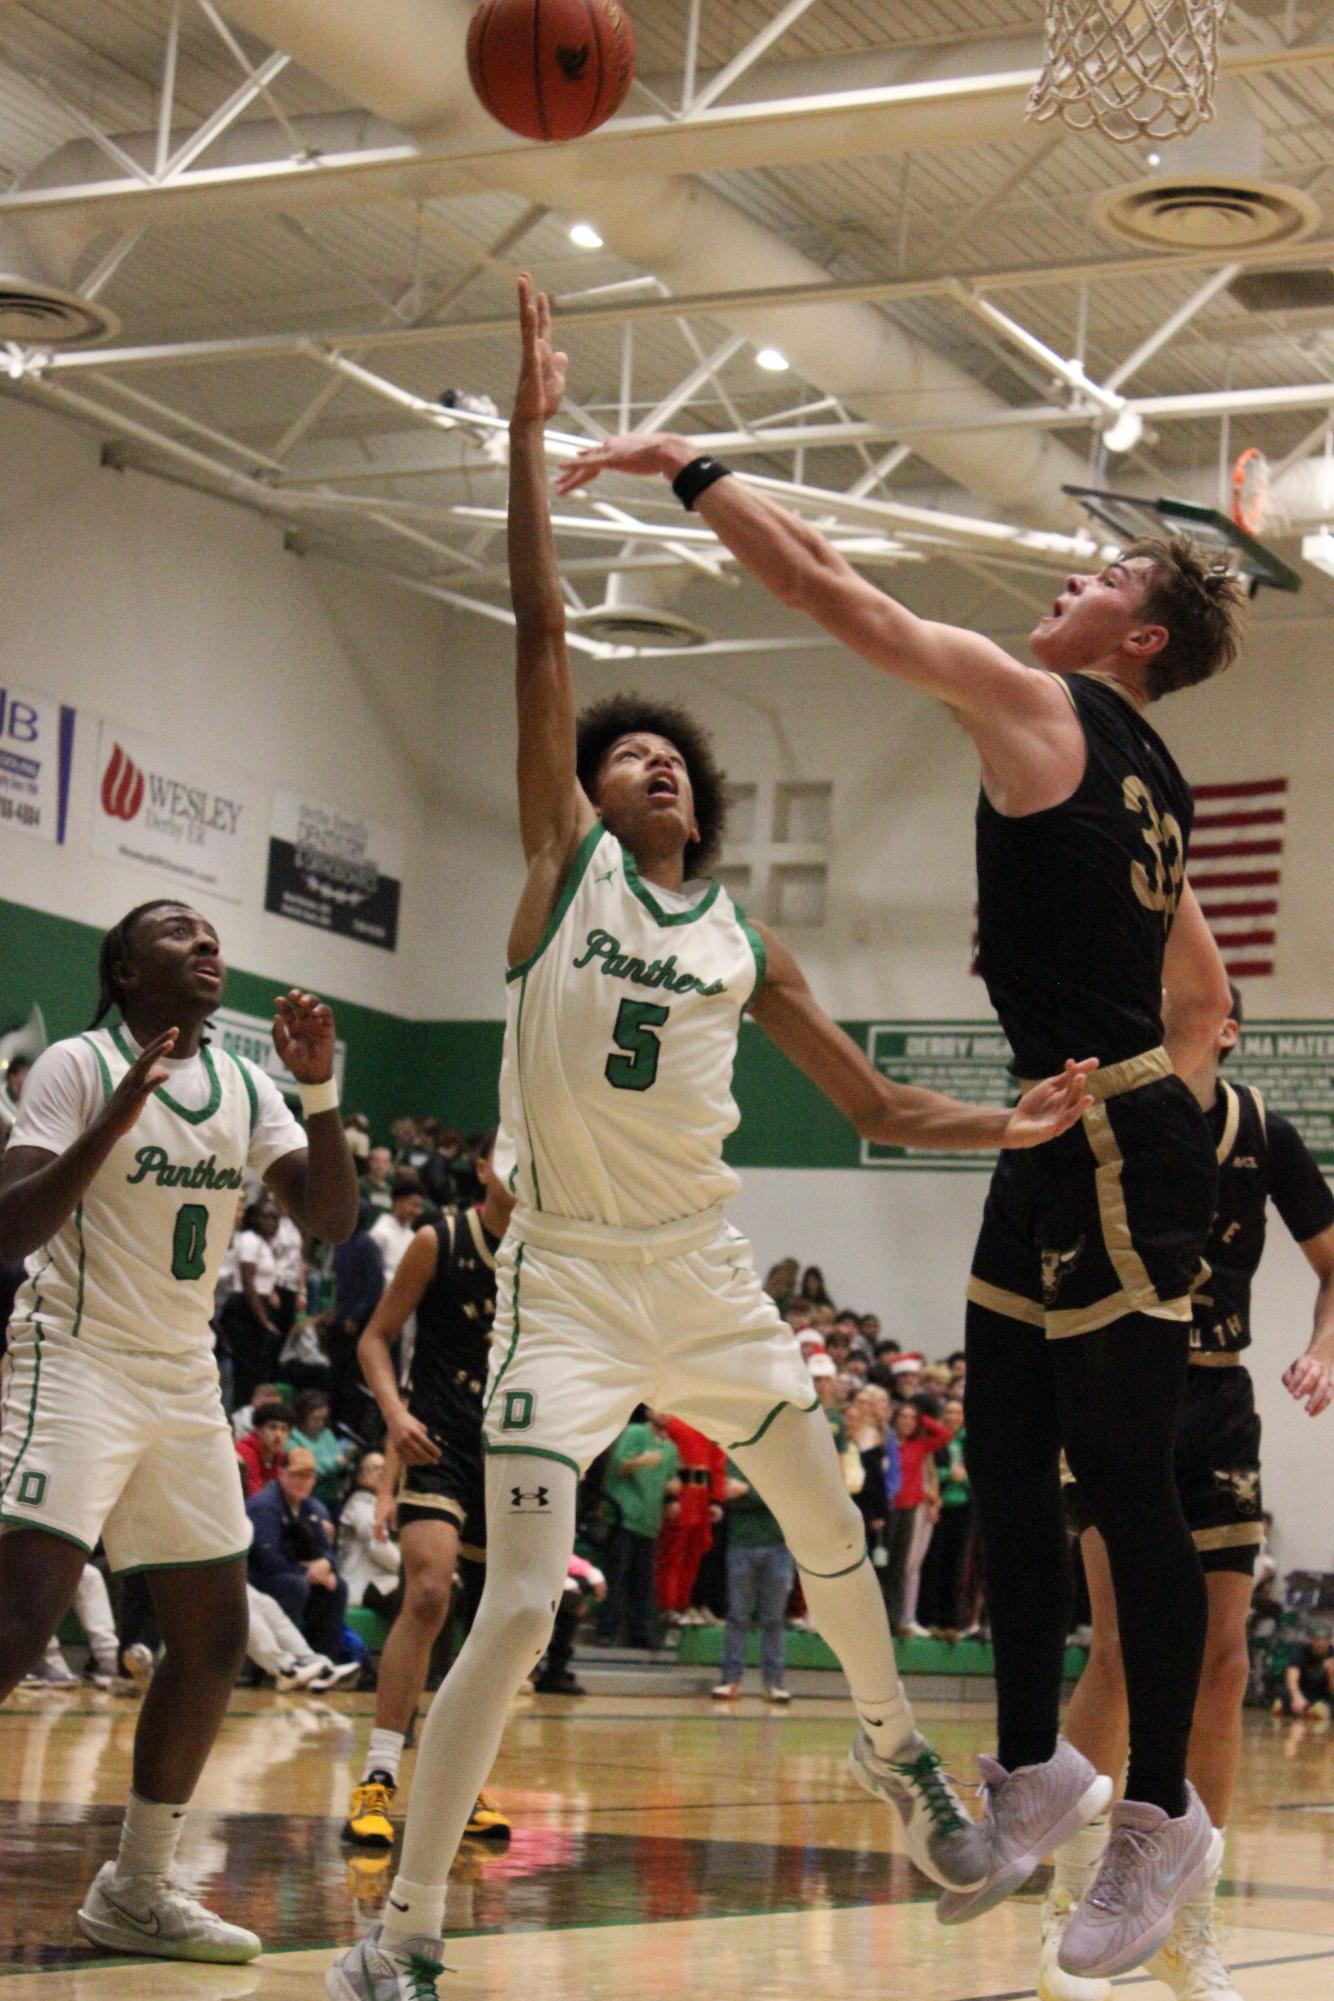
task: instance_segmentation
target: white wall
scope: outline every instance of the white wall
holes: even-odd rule
[[[440,861],[427,769],[410,758],[384,706],[383,683],[432,671],[442,652],[442,625],[432,604],[362,575],[286,554],[280,527],[244,510],[144,476],[100,469],[97,442],[86,432],[6,399],[0,419],[0,682],[50,692],[78,708],[69,836],[61,848],[0,828],[0,895],[100,927],[162,886],[156,875],[90,853],[88,840],[99,715],[250,776],[257,795],[242,903],[200,897],[232,961],[261,973],[290,976],[365,1004],[411,1014],[440,1013],[430,961],[417,942],[438,926]],[[269,789],[287,784],[403,828],[408,837],[399,952],[391,955],[263,912]]]

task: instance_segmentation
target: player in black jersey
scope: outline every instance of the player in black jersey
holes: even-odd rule
[[[1206,1250],[1210,1273],[1194,1290],[1189,1379],[1176,1445],[1176,1473],[1186,1517],[1205,1572],[1209,1604],[1208,1636],[1190,1743],[1188,1771],[1217,1829],[1226,1828],[1241,1752],[1241,1708],[1248,1677],[1247,1625],[1256,1556],[1263,1539],[1259,1419],[1245,1354],[1251,1343],[1251,1284],[1263,1254],[1270,1199],[1319,1280],[1311,1339],[1282,1377],[1291,1395],[1315,1417],[1334,1401],[1334,1195],[1299,1134],[1285,1117],[1267,1108],[1257,1088],[1220,1079],[1219,1068],[1236,1045],[1243,1010],[1236,987],[1213,1051],[1189,1082],[1209,1122],[1220,1168],[1217,1209]],[[1116,1772],[1125,1759],[1125,1695],[1113,1593],[1103,1540],[1090,1522],[1076,1483],[1066,1488],[1067,1515],[1081,1541],[1093,1612],[1092,1652],[1065,1719],[1067,1735],[1100,1769]],[[1238,2001],[1219,1951],[1213,1909],[1217,1875],[1213,1872],[1185,1908],[1172,1935],[1149,1967],[1183,2001]],[[1064,1915],[1083,1892],[1093,1859],[1090,1827],[1056,1852],[1054,1882],[1044,1905],[1039,2001],[1111,2001],[1110,1982],[1069,1981],[1055,1961]]]
[[[608,439],[561,468],[557,489],[571,493],[604,472],[662,475],[776,598],[806,613],[869,662],[945,703],[974,740],[982,766],[977,821],[980,968],[1023,1077],[1040,1075],[1054,1053],[1098,1057],[1093,1109],[1064,1137],[996,1170],[974,1264],[968,1307],[968,1465],[981,1537],[996,1662],[1001,1757],[983,1767],[992,1874],[976,1892],[945,1894],[937,1910],[947,1923],[978,1915],[1022,1882],[1052,1843],[1092,1816],[1105,1794],[1088,1762],[1057,1734],[1068,1577],[1058,1461],[1063,1445],[1106,1543],[1119,1617],[1130,1713],[1130,1774],[1100,1877],[1071,1920],[1061,1951],[1068,1970],[1097,1977],[1130,1969],[1163,1942],[1179,1904],[1207,1870],[1213,1830],[1184,1770],[1207,1621],[1205,1585],[1173,1480],[1173,1438],[1186,1380],[1191,1297],[1213,1210],[1217,1168],[1204,1117],[1184,1081],[1208,1054],[1227,995],[1223,965],[1185,875],[1192,795],[1145,713],[1159,697],[1218,673],[1235,654],[1236,582],[1183,542],[1138,541],[1095,574],[1074,575],[1029,638],[1035,671],[978,633],[920,618],[859,576],[816,530],[677,436]]]
[[[362,1781],[354,1791],[342,1838],[357,1847],[388,1852],[394,1840],[389,1814],[407,1732],[428,1676],[431,1652],[448,1612],[458,1560],[484,1561],[486,1538],[481,1423],[496,1298],[496,1255],[515,1202],[493,1164],[495,1133],[479,1144],[474,1159],[485,1197],[475,1208],[449,1213],[418,1231],[358,1343],[358,1359],[388,1427],[386,1489],[397,1492],[396,1513],[403,1558],[403,1602],[380,1659],[374,1726]],[[480,1798],[467,1831],[475,1837],[506,1838],[509,1830],[503,1817]],[[390,1352],[415,1312],[415,1337],[401,1383]]]

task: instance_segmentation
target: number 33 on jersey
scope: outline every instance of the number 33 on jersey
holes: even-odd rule
[[[719,883],[695,884],[676,895],[640,881],[632,855],[600,825],[592,829],[577,853],[537,952],[510,970],[501,1121],[518,1148],[517,1192],[524,1207],[621,1228],[651,1228],[727,1201],[740,1183],[722,1159],[722,1144],[739,1122],[731,1084],[740,1017],[765,976],[761,939]]]

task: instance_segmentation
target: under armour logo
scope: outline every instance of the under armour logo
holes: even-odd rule
[[[555,52],[556,63],[567,82],[576,83],[582,81],[588,63],[590,48],[587,43],[579,47],[557,45]]]
[[[545,1485],[529,1491],[516,1484],[511,1489],[511,1510],[519,1512],[541,1512],[549,1506],[549,1490]]]

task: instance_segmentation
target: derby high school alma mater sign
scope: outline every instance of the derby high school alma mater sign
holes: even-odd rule
[[[205,891],[237,903],[243,895],[246,845],[253,809],[247,782],[226,768],[196,762],[173,747],[104,721],[101,726],[91,840],[95,853],[131,863],[157,876],[166,891]]]

